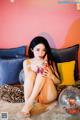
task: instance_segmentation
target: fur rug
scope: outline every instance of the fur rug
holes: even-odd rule
[[[30,120],[75,120],[80,120],[80,118],[78,119],[79,118],[76,119],[75,117],[72,119],[71,118],[73,117],[70,115],[66,114],[64,110],[57,105],[54,106],[52,103],[48,108],[47,106],[48,109],[46,111],[42,108],[46,108],[45,107],[38,105],[37,104],[35,108],[32,112],[32,114],[33,114]],[[8,120],[29,120],[27,119],[19,119],[16,117],[16,113],[20,111],[24,104],[25,103],[12,103],[6,102],[1,100],[0,103],[0,113],[2,113],[7,112],[8,114]],[[43,112],[44,111],[46,112]]]
[[[4,86],[0,86],[0,118],[1,116],[3,114],[1,113],[6,113],[7,111],[8,115],[8,120],[29,120],[27,119],[18,119],[16,115],[16,113],[20,112],[24,104],[24,99],[23,88],[22,86],[18,86],[2,85]],[[73,116],[66,114],[64,110],[57,105],[54,106],[54,104],[50,104],[49,106],[38,104],[36,104],[34,108],[31,112],[32,116],[30,120],[80,120],[80,115],[79,117]],[[61,87],[63,88],[59,87],[61,88],[58,87],[58,92],[59,94],[61,90],[65,88],[65,86]],[[0,119],[1,120],[3,119],[1,118]],[[80,85],[79,86],[80,88]]]

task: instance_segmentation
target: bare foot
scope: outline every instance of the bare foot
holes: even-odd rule
[[[47,108],[47,110],[52,110],[56,105],[57,107],[58,102],[57,104],[57,101],[55,101],[50,104],[49,105]]]
[[[28,113],[29,113],[33,106],[33,103],[28,103],[30,102],[26,103],[25,104],[23,107],[21,112]]]
[[[32,120],[30,118],[30,114],[28,113],[23,112],[19,112],[16,114],[16,118],[20,120]]]
[[[33,120],[31,118],[27,118],[26,120]]]

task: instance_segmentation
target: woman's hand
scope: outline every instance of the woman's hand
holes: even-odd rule
[[[43,66],[38,68],[38,69],[37,73],[42,74],[42,77],[50,78],[51,74],[50,68],[46,60],[43,64]]]
[[[49,67],[45,67],[47,68],[44,68],[42,75],[43,77],[50,78],[51,73]]]

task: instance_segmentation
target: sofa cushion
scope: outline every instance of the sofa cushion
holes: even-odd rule
[[[59,73],[60,75],[61,80],[61,84],[59,85],[75,85],[74,71],[75,65],[75,61],[69,61],[71,62],[67,62],[59,63],[57,64]]]
[[[22,47],[10,48],[4,49],[0,49],[0,58],[5,58],[3,59],[7,58],[5,59],[15,58],[19,58],[24,56],[25,58],[26,56],[26,46],[20,46]]]
[[[71,46],[71,47],[59,49],[53,48],[51,49],[53,56],[53,60],[57,63],[68,62],[74,60],[75,60],[75,65],[74,76],[75,80],[78,80],[78,54],[79,44],[78,44]]]
[[[7,84],[15,84],[19,83],[19,74],[23,66],[23,61],[25,58],[24,57],[22,58],[8,59],[0,59],[0,85]]]
[[[22,69],[19,74],[19,80],[20,84],[24,84],[25,77],[24,74],[24,70]]]

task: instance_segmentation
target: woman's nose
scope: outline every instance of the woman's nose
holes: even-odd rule
[[[41,50],[39,53],[39,56],[42,56],[43,54]]]

